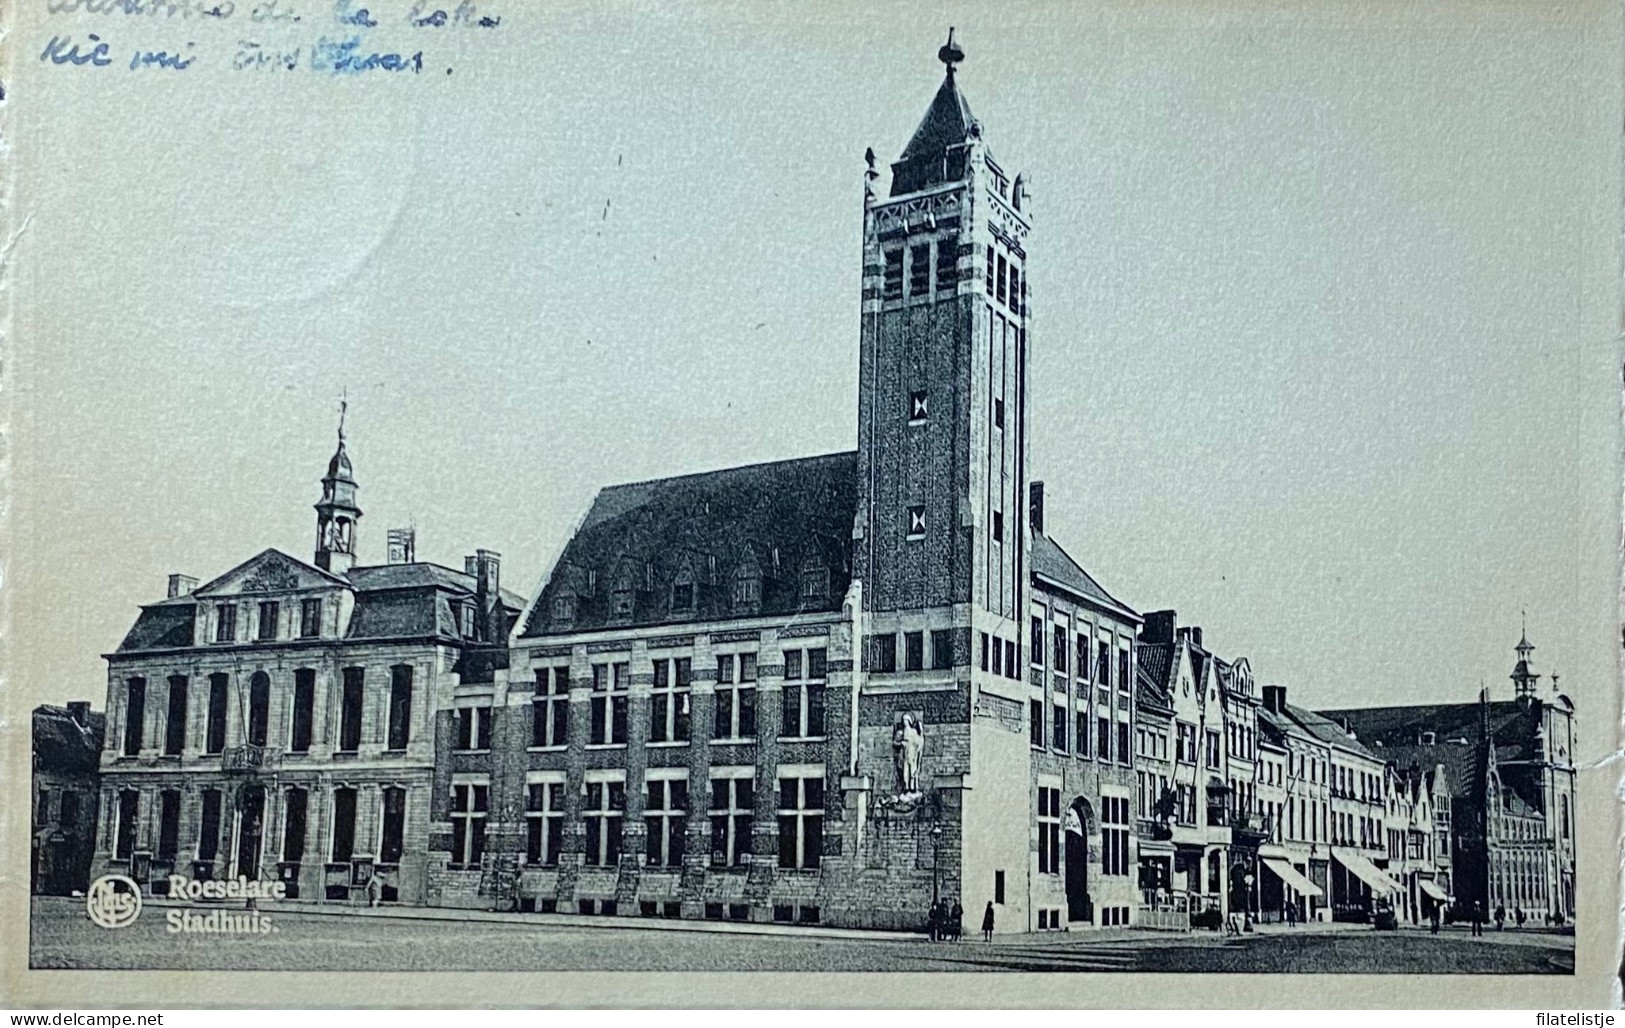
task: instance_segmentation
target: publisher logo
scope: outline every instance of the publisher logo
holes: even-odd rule
[[[134,922],[140,914],[142,903],[139,887],[132,879],[120,874],[106,874],[92,883],[87,893],[87,911],[92,922],[101,927],[112,929],[125,927]]]

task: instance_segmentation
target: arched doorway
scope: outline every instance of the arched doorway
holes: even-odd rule
[[[1088,833],[1093,821],[1093,813],[1088,801],[1079,797],[1066,811],[1063,828],[1065,845],[1064,872],[1069,921],[1090,921],[1093,915],[1088,880]]]

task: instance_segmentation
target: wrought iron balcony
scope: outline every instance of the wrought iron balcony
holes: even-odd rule
[[[221,766],[223,771],[252,774],[274,769],[279,761],[280,753],[268,747],[254,744],[245,744],[223,750],[221,754]]]

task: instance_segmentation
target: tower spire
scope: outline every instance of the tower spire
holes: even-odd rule
[[[357,503],[358,487],[350,458],[346,450],[347,388],[341,396],[337,434],[337,446],[321,481],[323,494],[315,507],[317,514],[317,536],[314,561],[318,567],[336,574],[343,574],[356,564],[356,527],[362,512]]]
[[[954,74],[956,65],[965,59],[965,55],[962,49],[955,41],[955,27],[950,27],[946,43],[939,50],[937,55],[939,60],[945,65],[947,76],[951,79]]]
[[[1523,620],[1520,642],[1514,647],[1518,657],[1510,677],[1515,686],[1515,695],[1519,697],[1534,696],[1537,690],[1540,675],[1533,672],[1530,659],[1532,653],[1535,648],[1527,639],[1527,621],[1525,612]]]

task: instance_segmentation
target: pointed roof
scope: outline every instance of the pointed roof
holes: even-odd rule
[[[967,101],[957,88],[951,65],[931,104],[904,150],[899,160],[905,162],[916,158],[939,156],[950,146],[962,144],[970,137],[970,128],[974,120]]]

